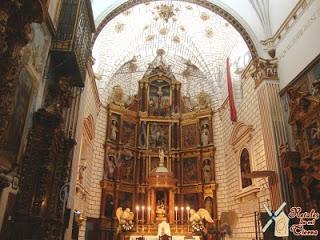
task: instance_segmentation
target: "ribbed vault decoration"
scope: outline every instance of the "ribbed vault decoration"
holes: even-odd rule
[[[244,67],[245,62],[256,56],[256,51],[251,40],[238,22],[221,8],[205,1],[185,1],[155,1],[140,3],[143,1],[128,1],[110,13],[101,23],[98,28],[93,51],[93,55],[96,60],[94,67],[97,77],[97,83],[102,102],[106,104],[114,86],[121,85],[127,96],[137,93],[137,83],[147,69],[149,64],[156,56],[157,50],[163,49],[165,53],[164,60],[171,66],[176,79],[182,82],[182,91],[184,95],[194,97],[202,91],[206,91],[211,97],[213,106],[217,106],[225,99],[226,86],[224,78],[225,68],[225,61],[227,57],[231,57],[231,62],[235,62],[233,70],[238,70]]]

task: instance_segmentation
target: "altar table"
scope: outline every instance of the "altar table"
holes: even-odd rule
[[[159,240],[159,237],[157,236],[143,236],[145,240]],[[184,240],[185,236],[172,236],[172,240]],[[130,240],[136,240],[136,238],[141,237],[141,235],[137,235],[135,236],[130,236]],[[196,240],[200,240],[199,236],[194,236],[192,237]]]

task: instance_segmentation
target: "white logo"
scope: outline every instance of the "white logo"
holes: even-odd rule
[[[264,204],[264,208],[265,208],[267,212],[270,217],[269,221],[266,224],[263,228],[263,232],[265,232],[269,227],[271,225],[274,220],[275,223],[275,230],[274,235],[278,237],[284,237],[289,236],[289,230],[288,232],[289,226],[289,219],[286,214],[282,211],[285,206],[286,206],[286,202],[284,202],[273,214],[270,209]]]

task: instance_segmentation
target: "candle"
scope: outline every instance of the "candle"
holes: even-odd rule
[[[190,207],[188,206],[186,207],[187,213],[187,219],[189,223],[189,215]]]
[[[188,205],[186,209],[187,211],[187,219],[188,233],[189,231],[189,214],[190,208]]]
[[[152,207],[148,206],[148,222],[150,225],[151,221],[151,208]]]
[[[139,215],[139,208],[140,208],[137,204],[136,209],[136,221],[138,225]]]
[[[183,225],[183,221],[184,215],[183,217],[184,213],[184,207],[181,207],[181,222]]]
[[[145,206],[142,206],[142,225],[144,222],[144,214]]]
[[[178,208],[179,207],[175,206],[175,220],[177,223],[178,219]]]

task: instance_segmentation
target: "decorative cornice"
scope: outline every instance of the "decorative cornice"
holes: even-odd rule
[[[297,21],[297,19],[301,17],[305,10],[313,1],[314,0],[300,0],[291,12],[272,37],[262,41],[260,42],[264,45],[271,48],[276,46],[281,40],[285,35],[285,34],[289,32],[292,27]]]

